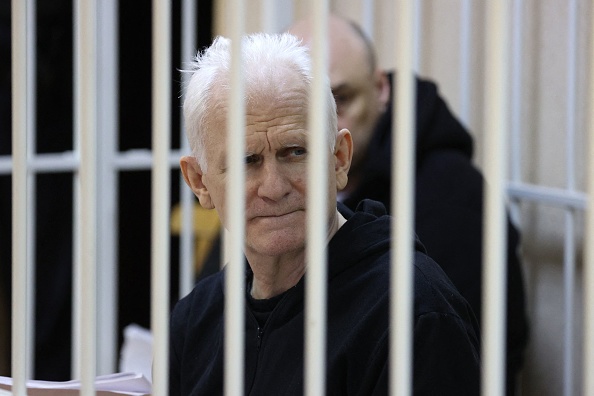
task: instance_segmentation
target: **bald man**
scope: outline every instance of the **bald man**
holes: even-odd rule
[[[482,175],[472,164],[473,144],[471,136],[450,111],[438,93],[436,85],[428,81],[416,79],[416,154],[415,229],[430,256],[437,261],[472,307],[480,323],[481,314],[483,183]],[[352,132],[354,151],[348,183],[339,198],[347,206],[353,208],[365,197],[382,202],[390,211],[392,118],[391,89],[392,76],[378,67],[372,43],[355,23],[332,14],[328,21],[329,43],[329,74],[338,112],[338,129],[345,128]],[[519,233],[508,219],[507,282],[507,395],[515,394],[517,375],[523,363],[523,355],[528,336],[523,279],[518,253]],[[289,29],[290,33],[302,38],[305,44],[311,43],[312,21],[305,19],[297,22]]]

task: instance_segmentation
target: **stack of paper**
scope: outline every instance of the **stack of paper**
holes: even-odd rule
[[[139,396],[146,395],[150,395],[151,389],[151,384],[142,374],[134,373],[117,373],[109,375],[98,376],[95,381],[96,394],[99,396],[122,395],[134,395]],[[81,385],[80,381],[76,380],[61,382],[34,380],[29,380],[27,383],[27,392],[28,396],[63,396],[78,395]],[[0,389],[11,390],[12,386],[12,378],[0,376]]]

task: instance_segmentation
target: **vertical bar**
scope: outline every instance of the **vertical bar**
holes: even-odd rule
[[[96,373],[96,283],[96,251],[97,235],[96,196],[97,174],[96,157],[97,138],[96,129],[97,118],[96,109],[97,76],[96,65],[97,60],[96,17],[97,8],[94,0],[75,2],[76,44],[76,71],[75,69],[77,133],[80,139],[80,168],[78,174],[80,190],[80,220],[83,227],[77,228],[80,244],[79,251],[80,255],[75,265],[77,289],[79,293],[76,298],[80,303],[78,317],[80,322],[79,355],[81,386],[81,395],[95,395],[94,380]]]
[[[522,153],[521,126],[521,115],[523,111],[522,92],[523,38],[522,31],[523,27],[522,20],[523,13],[522,12],[523,0],[518,0],[513,2],[512,7],[512,28],[513,28],[511,65],[512,69],[511,75],[510,110],[510,129],[511,133],[510,140],[510,158],[511,168],[510,172],[511,180],[516,183],[520,183],[522,178],[521,157]],[[512,220],[519,224],[520,221],[520,209],[518,200],[512,200],[510,209]]]
[[[260,10],[261,8],[261,31],[268,33],[275,33],[277,29],[276,26],[276,22],[278,18],[278,13],[277,8],[279,1],[277,0],[262,0]]]
[[[590,36],[588,42],[590,46],[589,77],[590,79],[588,105],[589,111],[587,140],[588,148],[586,152],[587,163],[586,172],[587,203],[585,227],[584,250],[584,277],[583,281],[584,293],[584,326],[583,331],[584,337],[583,376],[583,395],[590,395],[594,394],[594,377],[590,374],[594,372],[594,250],[594,51],[592,47],[594,42],[594,23],[591,22],[594,18],[594,14],[590,13]]]
[[[114,156],[117,150],[118,95],[117,91],[118,69],[117,65],[118,37],[118,21],[117,2],[113,0],[101,0],[97,5],[99,39],[97,63],[98,67],[97,112],[102,115],[97,120],[97,129],[101,137],[97,142],[98,152],[98,178],[101,189],[98,189],[97,212],[102,214],[98,218],[97,264],[98,262],[97,285],[99,298],[97,302],[98,325],[97,348],[97,375],[113,373],[117,359],[118,338],[117,333],[117,256],[116,252],[118,235],[117,218],[117,172],[114,166]]]
[[[193,251],[194,247],[193,214],[194,196],[191,189],[185,188],[185,182],[182,175],[180,177],[181,226],[180,239],[180,264],[179,297],[187,295],[192,289],[195,277],[194,268],[194,259]],[[182,55],[181,53],[182,64],[191,60],[196,50],[196,19],[197,4],[195,0],[183,0],[182,5]],[[185,127],[183,113],[180,116],[180,133],[181,137],[180,139],[182,152],[189,152],[190,148],[184,132]],[[187,85],[188,73],[182,73],[183,84],[182,101],[185,94],[185,88]],[[183,112],[180,105],[180,113]]]
[[[154,336],[153,353],[153,395],[158,396],[168,395],[168,352],[169,278],[169,223],[170,201],[170,170],[168,158],[170,149],[171,101],[171,6],[168,0],[153,0],[153,11],[152,42],[153,46],[152,63],[152,107],[153,111],[152,130],[152,148],[153,154],[152,187],[151,195],[152,199],[151,257],[151,327]]]
[[[564,302],[565,306],[564,335],[564,368],[563,381],[564,395],[569,396],[573,394],[574,346],[573,340],[574,334],[574,316],[573,312],[574,304],[575,272],[575,211],[568,207],[565,211],[564,269]],[[575,190],[575,138],[576,128],[575,113],[576,85],[577,19],[577,5],[575,0],[569,0],[568,5],[568,51],[567,60],[568,66],[567,79],[566,158],[566,179],[567,189],[571,191]]]
[[[245,303],[244,258],[243,253],[245,222],[245,171],[244,167],[246,110],[244,98],[245,94],[245,85],[242,69],[243,58],[242,53],[242,39],[245,29],[245,0],[236,1],[233,7],[229,7],[228,16],[231,43],[230,90],[227,138],[229,153],[227,158],[229,171],[229,178],[227,188],[227,206],[230,210],[229,231],[225,240],[229,257],[225,290],[226,299],[225,304],[225,368],[224,389],[225,395],[242,395],[244,390],[244,343]]]
[[[470,0],[462,0],[461,7],[460,43],[460,73],[459,73],[461,105],[460,106],[460,115],[465,124],[468,125],[470,120],[470,84],[472,44],[472,14],[473,2]]]
[[[487,2],[487,17],[486,91],[485,106],[485,174],[486,178],[485,189],[483,279],[483,360],[482,395],[504,395],[504,362],[506,318],[504,308],[506,304],[506,276],[505,255],[506,249],[505,226],[505,198],[504,182],[506,174],[505,148],[508,119],[507,99],[508,95],[508,63],[509,1],[504,0],[495,2]]]
[[[36,240],[35,236],[36,212],[36,171],[32,169],[29,162],[36,154],[36,29],[36,5],[34,1],[29,1],[27,8],[27,71],[27,94],[27,151],[28,155],[27,168],[27,237],[27,281],[29,286],[27,292],[27,319],[29,324],[27,330],[27,370],[30,375],[34,376],[35,358],[35,291],[36,273],[35,260]]]
[[[362,8],[361,12],[362,16],[362,21],[361,25],[365,33],[373,43],[374,35],[375,37],[374,26],[376,25],[374,20],[375,12],[375,0],[371,0],[362,2],[361,6]]]
[[[28,114],[27,99],[29,76],[27,57],[28,28],[32,22],[29,18],[28,9],[31,5],[32,1],[25,1],[13,0],[11,4],[12,76],[12,156],[13,162],[12,185],[12,333],[12,360],[13,394],[20,396],[26,394],[26,381],[30,375],[28,364],[30,349],[27,339],[30,324],[28,320],[28,303],[29,295],[28,274],[31,269],[27,254],[27,161]]]
[[[314,0],[311,4],[313,11],[312,72],[313,78],[311,92],[309,98],[309,112],[311,116],[309,121],[308,150],[310,154],[307,170],[307,263],[305,300],[305,395],[325,395],[326,359],[326,329],[327,283],[326,245],[327,241],[327,211],[326,207],[327,173],[319,171],[326,168],[328,152],[327,133],[328,124],[327,120],[325,84],[324,78],[327,73],[328,41],[327,33],[328,5],[327,0]]]
[[[393,103],[393,114],[398,114],[392,130],[394,156],[392,162],[392,189],[391,193],[392,207],[396,208],[392,223],[392,233],[395,237],[392,242],[391,257],[391,288],[390,311],[391,328],[390,367],[390,393],[394,395],[410,395],[412,387],[412,323],[411,325],[413,288],[412,281],[412,263],[414,203],[413,199],[415,154],[414,143],[414,77],[413,73],[414,59],[414,1],[397,1],[396,14],[398,30],[394,58],[398,72],[397,85],[394,78],[393,89],[397,96]]]

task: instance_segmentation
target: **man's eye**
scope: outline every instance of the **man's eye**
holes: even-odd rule
[[[308,151],[304,148],[300,147],[296,147],[291,150],[291,154],[295,156],[302,156],[306,154],[307,152]]]
[[[337,105],[344,104],[347,100],[347,96],[345,95],[334,95],[334,98]]]
[[[257,162],[259,158],[257,155],[248,155],[245,160],[246,164],[252,164]]]
[[[350,100],[349,96],[345,94],[337,94],[339,95],[334,95],[334,97],[337,109],[337,114],[339,115],[343,113],[348,105]]]

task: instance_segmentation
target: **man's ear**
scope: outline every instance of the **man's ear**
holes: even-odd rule
[[[180,166],[182,174],[186,183],[192,190],[199,200],[202,207],[206,209],[213,209],[214,205],[207,188],[203,182],[203,173],[196,159],[192,156],[183,156],[180,160]]]
[[[348,181],[348,173],[351,164],[353,152],[353,146],[352,137],[350,131],[346,129],[343,129],[338,132],[336,142],[334,154],[335,160],[335,165],[336,183],[337,191],[343,190],[346,186]]]

